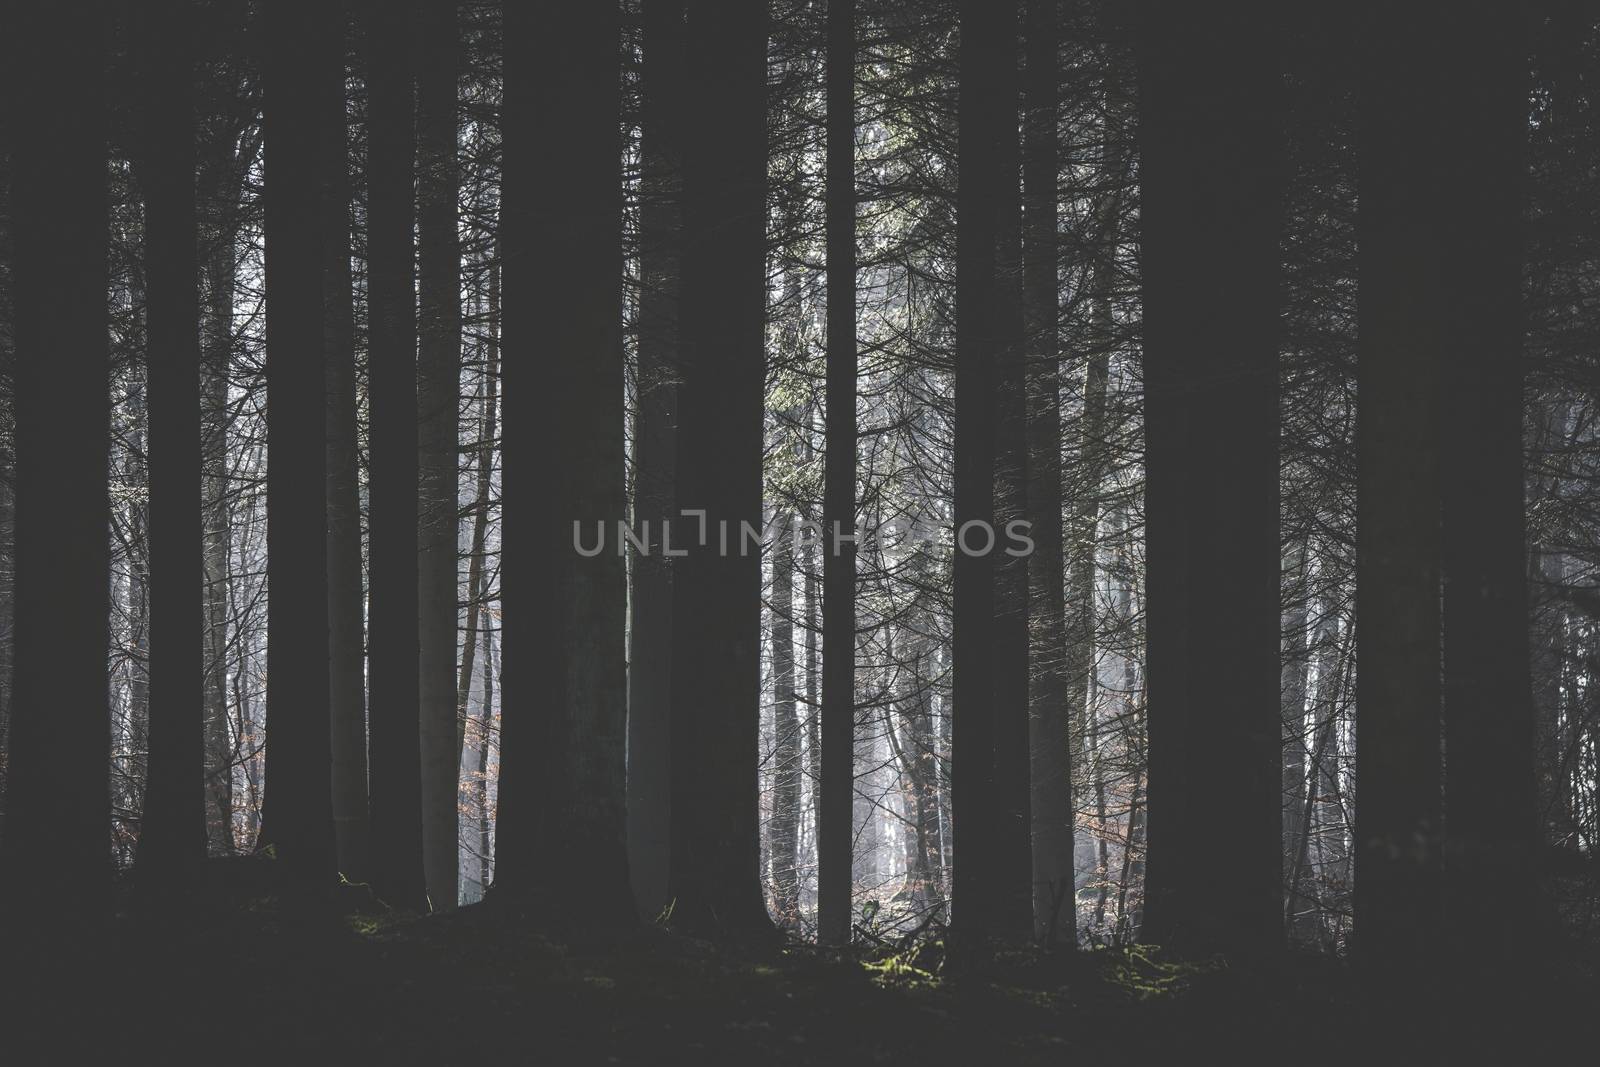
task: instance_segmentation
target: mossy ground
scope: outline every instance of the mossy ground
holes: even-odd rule
[[[1340,961],[1308,954],[1245,966],[1222,959],[1184,960],[1147,948],[1054,954],[1032,949],[1006,949],[956,967],[935,943],[905,951],[823,952],[808,946],[738,950],[646,926],[624,935],[583,935],[476,906],[439,918],[384,912],[350,891],[339,914],[309,925],[284,915],[275,896],[244,889],[155,920],[124,914],[89,959],[55,960],[56,980],[22,978],[8,1001],[18,1012],[8,1032],[53,1055],[22,1057],[12,1062],[80,1061],[90,1053],[140,1053],[149,1062],[352,1064],[494,1062],[664,1064],[1010,1064],[1348,1061],[1354,1054],[1384,1062],[1435,1063],[1452,1045],[1483,1055],[1490,1030],[1524,1057],[1561,1046],[1563,1023],[1586,1027],[1595,993],[1582,962],[1566,957],[1559,974],[1523,983],[1529,994],[1482,1017],[1446,1017],[1426,991],[1374,1001]]]

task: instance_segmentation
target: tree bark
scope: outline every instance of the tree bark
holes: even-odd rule
[[[1031,770],[1029,705],[1030,655],[1029,555],[1014,540],[1020,531],[1030,537],[1026,311],[1023,272],[1023,225],[1020,177],[1022,161],[1018,116],[1020,81],[1015,52],[1018,29],[1016,5],[1007,8],[1007,35],[1014,57],[1003,65],[1002,100],[996,162],[1002,179],[997,203],[999,222],[996,269],[997,313],[995,521],[995,595],[994,712],[996,717],[995,772],[997,815],[993,845],[996,886],[994,932],[1015,943],[1030,940],[1034,930],[1031,837]]]
[[[1444,320],[1443,358],[1449,359],[1440,418],[1446,824],[1445,858],[1452,944],[1477,978],[1479,994],[1517,982],[1513,961],[1529,958],[1541,936],[1537,882],[1530,888],[1535,908],[1507,906],[1504,872],[1533,870],[1539,837],[1535,764],[1535,725],[1529,648],[1523,426],[1522,342],[1523,191],[1528,139],[1528,17],[1519,11],[1476,13],[1453,24],[1451,62],[1461,64],[1445,120],[1452,166],[1443,196],[1444,283],[1452,311]]]
[[[855,0],[829,0],[827,33],[826,224],[827,326],[823,525],[823,641],[821,730],[822,756],[818,834],[819,856],[818,939],[823,944],[847,944],[850,935],[852,848],[851,801],[855,785],[854,735],[856,710],[855,693],[856,504],[857,418],[855,115]]]
[[[620,12],[612,5],[572,5],[559,32],[523,8],[506,10],[506,129],[503,219],[505,363],[504,522],[506,542],[524,550],[505,554],[502,583],[507,607],[496,891],[518,906],[536,895],[577,923],[624,927],[637,921],[627,869],[624,772],[626,715],[625,636],[626,576],[617,538],[624,520],[620,89]],[[542,156],[549,145],[563,146],[559,162]],[[598,529],[600,550],[589,556],[578,544],[592,546]]]
[[[684,79],[684,0],[647,0],[643,5],[643,40],[641,160],[639,337],[634,438],[634,525],[648,549],[633,556],[629,669],[627,809],[630,872],[635,899],[643,915],[653,919],[667,904],[670,824],[669,739],[672,626],[672,570],[663,542],[665,526],[675,503],[677,335],[680,242],[681,142],[678,126]]]
[[[1064,579],[1057,226],[1058,134],[1057,4],[1052,0],[1027,0],[1025,16],[1026,97],[1023,124],[1023,300],[1026,343],[1027,509],[1035,550],[1027,560],[1029,617],[1028,736],[1034,937],[1050,945],[1076,945],[1074,886],[1074,815],[1068,699],[1073,675],[1068,673]]]
[[[674,564],[671,723],[671,848],[668,896],[675,898],[674,921],[685,930],[765,937],[773,931],[760,886],[758,801],[754,774],[758,753],[760,594],[759,536],[753,546],[743,527],[760,525],[764,387],[766,120],[766,14],[763,6],[736,0],[690,0],[687,69],[696,73],[686,89],[685,151],[680,325],[682,370],[678,395],[677,510],[705,512],[703,528],[695,517],[680,517],[674,529],[687,553]]]
[[[1139,31],[1142,265],[1144,288],[1149,739],[1148,872],[1145,938],[1195,951],[1267,952],[1282,943],[1279,673],[1278,398],[1277,342],[1282,133],[1278,30],[1261,11],[1243,7],[1148,11]],[[1202,822],[1225,810],[1230,816],[1229,878],[1219,877]]]
[[[415,157],[411,11],[373,3],[365,21],[369,60],[368,238],[370,475],[369,480],[369,776],[373,890],[394,907],[421,910],[428,906],[423,864],[419,689],[419,501],[416,292],[414,283]]]
[[[981,943],[990,931],[996,899],[993,840],[997,810],[995,791],[994,633],[995,627],[994,560],[985,547],[994,525],[995,446],[995,388],[999,325],[996,285],[997,202],[1004,188],[998,141],[1015,123],[1006,119],[1006,67],[1014,63],[1015,3],[965,0],[961,6],[960,81],[958,159],[954,478],[954,518],[957,542],[954,560],[952,795],[955,932],[972,947]]]
[[[775,691],[774,712],[773,784],[770,839],[770,881],[774,888],[776,920],[782,927],[797,931],[799,927],[798,833],[799,829],[801,770],[800,731],[795,688],[794,623],[794,559],[791,514],[780,510],[774,518],[776,537],[773,549],[771,660]]]
[[[145,259],[148,389],[150,691],[148,773],[137,854],[138,878],[157,900],[169,899],[206,856],[203,623],[203,561],[197,215],[192,15],[181,0],[165,0],[139,10],[138,41],[144,140],[141,166],[145,204]]]
[[[322,136],[320,79],[341,36],[310,8],[272,5],[264,15],[264,87],[266,294],[269,465],[267,532],[269,600],[268,608],[266,790],[262,844],[271,846],[288,874],[291,897],[313,906],[332,885],[336,873],[331,792],[330,694],[326,522],[326,458],[323,434],[306,431],[326,423],[321,216]]]
[[[368,760],[365,627],[358,433],[358,409],[351,254],[351,197],[348,154],[345,56],[341,46],[337,60],[325,71],[319,107],[324,130],[323,187],[325,225],[323,230],[326,385],[326,474],[332,794],[337,860],[340,873],[351,883],[366,883],[371,876],[371,828],[368,801]]]
[[[1442,324],[1452,309],[1444,265],[1446,217],[1437,204],[1461,177],[1446,170],[1440,115],[1450,113],[1448,94],[1461,86],[1438,84],[1433,64],[1417,64],[1417,55],[1435,53],[1435,23],[1418,11],[1399,18],[1373,19],[1360,88],[1358,254],[1359,294],[1356,644],[1360,651],[1357,693],[1355,952],[1374,972],[1398,978],[1434,960],[1440,937],[1441,792],[1440,529],[1440,402],[1447,338]]]
[[[1282,615],[1283,650],[1280,683],[1282,718],[1282,793],[1284,920],[1286,935],[1304,929],[1304,901],[1299,889],[1307,831],[1303,816],[1310,810],[1307,803],[1307,741],[1306,718],[1310,666],[1309,627],[1309,556],[1307,543],[1301,539],[1289,547],[1284,557],[1284,573],[1288,586],[1288,601]]]
[[[106,661],[109,604],[108,491],[109,415],[107,313],[107,115],[103,77],[109,19],[105,4],[10,5],[5,12],[4,106],[11,145],[11,203],[30,205],[12,216],[15,383],[15,617],[26,622],[15,634],[5,834],[0,846],[0,897],[5,927],[21,935],[47,929],[53,945],[77,931],[92,932],[110,917],[109,775],[110,742]]]
[[[419,5],[419,37],[426,42],[418,85],[420,340],[418,366],[419,548],[419,625],[423,850],[428,898],[434,910],[453,910],[459,895],[458,795],[459,759],[456,684],[458,605],[459,422],[458,413],[462,323],[457,201],[460,187],[457,141],[458,34],[456,4],[444,0],[427,0]]]

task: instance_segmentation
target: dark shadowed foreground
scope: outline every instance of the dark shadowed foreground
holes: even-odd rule
[[[848,956],[804,946],[734,950],[651,927],[602,939],[548,926],[538,915],[507,916],[492,902],[431,919],[380,910],[361,887],[345,887],[336,913],[308,923],[281,912],[264,861],[213,863],[212,906],[186,906],[174,924],[121,911],[110,936],[88,951],[43,935],[40,956],[8,952],[11,1049],[38,1049],[28,1063],[137,1052],[155,1062],[448,1062],[502,1056],[547,1063],[936,1063],[1195,1062],[1200,1055],[1318,1062],[1356,1055],[1415,1062],[1445,1055],[1508,1055],[1528,1063],[1566,1045],[1594,1002],[1595,950],[1572,947],[1533,970],[1496,1004],[1474,1003],[1469,990],[1415,989],[1374,1003],[1345,964],[1322,955],[1295,955],[1257,964],[1171,958],[1158,949],[1101,950],[1061,956],[1023,949],[956,966],[935,935],[911,947],[887,940]]]

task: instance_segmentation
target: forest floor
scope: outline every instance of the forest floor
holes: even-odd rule
[[[1529,1062],[1566,1045],[1562,1021],[1593,1034],[1594,968],[1575,950],[1515,986],[1521,994],[1451,1018],[1434,998],[1402,988],[1378,999],[1367,996],[1342,961],[1309,953],[1246,966],[1222,959],[1178,960],[1145,948],[1052,953],[1031,949],[1005,950],[957,970],[944,963],[940,944],[839,954],[802,946],[737,951],[646,926],[625,936],[573,938],[475,906],[448,916],[426,918],[356,906],[307,930],[280,914],[275,897],[240,890],[161,922],[121,915],[91,960],[55,960],[65,985],[22,977],[4,1000],[18,1015],[0,1023],[0,1047],[40,1050],[8,1062],[82,1062],[91,1055],[141,1053],[133,1062],[353,1064],[492,1062],[663,1064],[1065,1064],[1115,1056],[1128,1063],[1335,1061],[1361,1055],[1378,1062],[1429,1063],[1466,1051],[1470,1062]],[[1491,1055],[1490,1034],[1508,1045]]]

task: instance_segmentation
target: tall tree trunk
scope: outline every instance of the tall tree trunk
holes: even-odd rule
[[[1460,65],[1446,120],[1451,183],[1443,189],[1444,290],[1452,309],[1443,322],[1449,364],[1440,416],[1446,825],[1446,866],[1452,941],[1476,975],[1498,989],[1514,981],[1513,959],[1526,956],[1543,929],[1505,899],[1505,871],[1532,871],[1539,837],[1534,751],[1535,728],[1529,650],[1523,443],[1522,339],[1523,186],[1528,136],[1527,15],[1508,11],[1476,14],[1453,23],[1451,61]]]
[[[45,929],[52,940],[95,928],[109,917],[108,780],[110,745],[106,659],[109,608],[108,501],[109,404],[107,318],[107,115],[103,78],[108,20],[105,4],[10,5],[4,14],[4,103],[11,146],[11,201],[29,208],[12,214],[15,367],[16,543],[15,617],[25,623],[15,634],[5,836],[0,843],[0,900],[5,926],[19,934]]]
[[[1288,586],[1288,602],[1282,616],[1283,649],[1280,682],[1282,718],[1282,782],[1281,791],[1283,838],[1282,842],[1285,931],[1291,933],[1302,925],[1304,903],[1298,885],[1303,864],[1301,858],[1305,850],[1306,829],[1303,823],[1307,805],[1307,757],[1306,714],[1310,661],[1308,634],[1309,558],[1307,542],[1299,539],[1285,552],[1284,573]]]
[[[1448,218],[1438,203],[1462,177],[1447,170],[1439,115],[1450,113],[1449,94],[1464,87],[1439,84],[1433,66],[1416,63],[1418,54],[1435,54],[1433,21],[1418,12],[1374,26],[1360,89],[1358,255],[1359,278],[1357,565],[1356,640],[1361,659],[1358,676],[1355,949],[1376,974],[1415,973],[1439,948],[1441,835],[1440,612],[1441,545],[1440,398],[1448,340],[1443,324],[1452,309],[1443,259]]]
[[[417,323],[413,264],[415,222],[413,48],[411,10],[372,3],[365,21],[369,59],[368,241],[370,478],[369,483],[369,726],[372,881],[376,895],[397,908],[427,908],[423,863],[419,690],[419,617]]]
[[[955,364],[954,517],[957,544],[954,559],[952,798],[954,830],[954,917],[962,938],[975,947],[988,935],[996,902],[993,839],[998,808],[995,796],[996,719],[994,709],[995,598],[993,549],[997,338],[1000,327],[996,287],[997,205],[1007,179],[1000,165],[999,137],[1014,136],[1014,116],[1007,120],[1006,68],[1014,63],[1015,1],[963,0],[961,14],[957,219],[957,328]]]
[[[852,849],[851,800],[854,790],[855,665],[857,390],[856,310],[855,71],[855,0],[830,0],[827,26],[826,237],[827,326],[823,525],[823,665],[821,723],[822,756],[819,822],[819,877],[818,938],[824,944],[846,944],[850,934]]]
[[[1312,833],[1315,839],[1315,868],[1321,889],[1315,902],[1318,916],[1327,914],[1328,887],[1345,882],[1345,869],[1349,859],[1345,845],[1346,828],[1339,781],[1339,726],[1346,689],[1345,649],[1340,635],[1338,586],[1333,586],[1324,593],[1319,604],[1315,707],[1316,734],[1311,774]],[[1319,920],[1319,938],[1332,934]]]
[[[306,429],[326,424],[321,199],[323,133],[321,83],[343,37],[309,8],[272,5],[265,13],[264,99],[267,378],[267,427],[269,451],[267,535],[268,607],[266,789],[263,836],[285,866],[295,897],[311,905],[331,886],[336,872],[331,790],[331,739],[324,435]]]
[[[502,249],[505,264],[506,402],[503,496],[505,537],[524,552],[504,554],[507,666],[495,888],[516,904],[535,894],[579,922],[625,926],[636,921],[627,866],[624,775],[626,712],[625,640],[626,574],[616,537],[625,518],[621,310],[620,13],[613,5],[572,5],[559,31],[524,8],[506,10],[506,130]],[[549,145],[563,146],[559,162],[543,157]]]
[[[1073,797],[1068,699],[1073,675],[1068,673],[1064,581],[1057,227],[1058,135],[1057,4],[1052,0],[1027,0],[1025,17],[1026,95],[1023,135],[1023,300],[1027,354],[1025,393],[1028,458],[1027,506],[1035,552],[1028,558],[1030,816],[1034,936],[1050,945],[1075,945]]]
[[[1191,6],[1147,14],[1139,32],[1142,264],[1144,287],[1149,705],[1149,871],[1145,938],[1197,950],[1268,951],[1282,941],[1279,673],[1278,398],[1277,344],[1282,135],[1276,26],[1249,6],[1218,11]],[[1222,810],[1230,813],[1229,877],[1219,877],[1202,822]]]
[[[368,802],[368,771],[365,624],[359,472],[358,415],[351,253],[351,203],[347,137],[345,61],[343,50],[325,73],[319,108],[324,130],[323,185],[325,227],[323,231],[326,369],[326,474],[332,787],[337,863],[340,871],[350,882],[366,882],[371,876],[371,830]]]
[[[688,6],[687,69],[696,72],[685,91],[685,114],[696,118],[684,127],[684,191],[676,498],[680,511],[704,511],[704,527],[692,516],[678,522],[687,554],[674,565],[671,721],[671,847],[668,895],[676,899],[674,918],[684,929],[767,936],[772,929],[760,886],[758,801],[754,774],[758,753],[760,569],[759,549],[743,529],[761,523],[765,300],[766,24],[765,6],[738,0],[691,0]]]
[[[491,883],[493,850],[492,837],[492,816],[489,798],[489,756],[492,745],[495,699],[494,629],[485,627],[481,636],[483,660],[483,701],[480,715],[475,790],[479,838],[478,874],[480,899],[486,894]]]
[[[137,855],[140,881],[164,900],[206,856],[204,792],[203,540],[200,507],[202,485],[199,380],[199,315],[192,14],[181,0],[164,0],[139,11],[138,42],[144,126],[141,172],[144,194],[149,446],[150,693],[148,774]]]
[[[653,918],[666,906],[670,826],[669,741],[672,627],[671,562],[664,554],[663,537],[675,494],[677,338],[681,162],[680,134],[677,127],[684,74],[684,0],[644,0],[643,39],[640,223],[637,395],[634,422],[634,525],[648,549],[633,556],[629,670],[627,809],[630,872],[635,899],[644,916]]]
[[[794,564],[792,514],[780,510],[774,517],[776,540],[772,547],[773,584],[770,600],[772,616],[771,659],[775,690],[774,713],[774,777],[770,831],[770,882],[774,886],[776,918],[780,925],[792,930],[799,930],[798,831],[799,827],[801,771],[800,731],[795,688],[794,625]]]
[[[428,0],[419,6],[419,35],[427,44],[418,84],[420,339],[418,367],[419,545],[419,623],[423,852],[428,896],[434,910],[454,909],[459,894],[458,797],[459,758],[456,683],[458,606],[458,407],[462,330],[457,202],[460,184],[457,144],[458,30],[454,0]]]
[[[995,161],[1000,173],[996,275],[996,445],[994,518],[997,542],[994,552],[995,612],[993,698],[996,725],[994,768],[996,816],[992,846],[995,887],[993,932],[1013,942],[1026,942],[1033,934],[1028,687],[1030,675],[1028,554],[1018,546],[1017,535],[1028,534],[1028,460],[1025,315],[1022,269],[1021,149],[1018,119],[1019,83],[1016,44],[1018,38],[1017,5],[1007,6],[1005,29],[1011,57],[1001,68],[1001,104]]]

